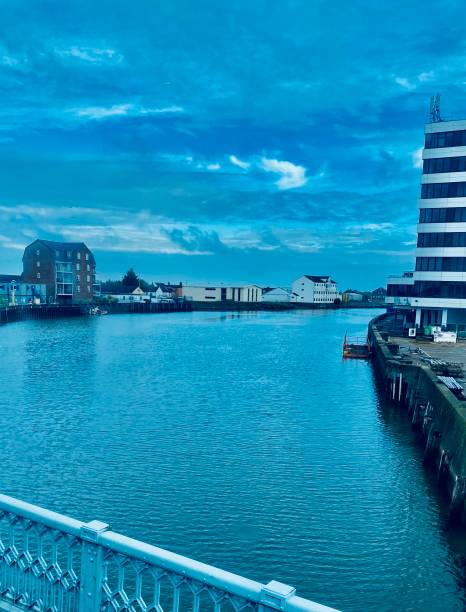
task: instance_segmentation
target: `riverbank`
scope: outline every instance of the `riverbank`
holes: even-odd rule
[[[424,463],[436,473],[439,486],[448,496],[450,505],[449,509],[450,521],[457,523],[466,523],[466,402],[458,397],[442,383],[437,373],[414,352],[401,352],[399,342],[393,342],[400,330],[391,329],[390,315],[382,315],[369,323],[368,335],[372,348],[374,366],[383,379],[387,398],[392,404],[399,405],[406,413],[424,448]]]

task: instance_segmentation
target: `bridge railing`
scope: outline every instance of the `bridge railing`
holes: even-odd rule
[[[97,521],[85,523],[0,494],[0,610],[13,612],[27,610],[39,612],[102,612],[118,611],[141,612],[241,612],[245,611],[268,612],[279,610],[290,612],[332,612],[330,608],[296,596],[294,588],[275,581],[265,585],[113,532],[107,524]]]

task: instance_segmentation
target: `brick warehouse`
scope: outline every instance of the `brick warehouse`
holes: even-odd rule
[[[83,243],[69,242],[60,242],[38,239],[25,248],[23,256],[23,278],[25,282],[34,283],[44,283],[46,287],[47,302],[64,304],[77,303],[88,303],[92,301],[97,292],[95,276],[95,258],[89,248]]]

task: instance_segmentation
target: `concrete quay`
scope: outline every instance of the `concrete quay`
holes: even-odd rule
[[[424,448],[424,462],[428,468],[435,471],[439,485],[448,496],[450,503],[450,522],[466,524],[466,401],[459,398],[443,384],[422,353],[415,351],[420,348],[436,360],[462,362],[466,361],[466,344],[460,343],[456,345],[437,345],[423,341],[414,341],[400,335],[400,330],[396,328],[390,315],[382,315],[369,323],[368,336],[372,349],[373,362],[377,372],[383,379],[387,400],[405,410],[414,430],[418,432],[420,442]],[[464,386],[464,379],[459,381]]]

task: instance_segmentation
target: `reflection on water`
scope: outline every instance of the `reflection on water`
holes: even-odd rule
[[[341,360],[343,333],[363,334],[374,310],[232,313],[182,313],[158,315],[128,315],[61,321],[29,321],[0,328],[1,447],[2,457],[1,491],[86,520],[97,518],[110,522],[116,530],[263,581],[274,578],[296,586],[300,594],[345,610],[386,611],[392,610],[457,611],[464,609],[465,546],[462,534],[446,530],[446,509],[432,478],[423,468],[421,452],[403,414],[380,401],[370,363]]]

